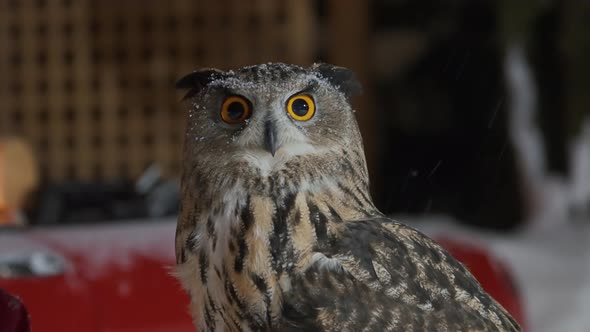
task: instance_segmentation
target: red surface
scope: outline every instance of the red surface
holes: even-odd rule
[[[463,263],[478,280],[483,288],[511,314],[520,324],[524,331],[526,321],[523,307],[523,303],[517,288],[506,265],[496,259],[481,248],[459,242],[446,238],[434,239],[452,254],[455,258]]]
[[[96,227],[78,228],[73,231],[66,228],[25,232],[9,236],[22,236],[44,245],[53,251],[61,254],[68,260],[68,267],[64,275],[40,278],[0,279],[0,288],[4,288],[21,299],[30,313],[32,331],[37,332],[72,332],[76,331],[99,332],[165,332],[195,332],[188,311],[188,298],[177,282],[169,273],[174,263],[173,252],[174,224],[169,222],[165,225],[138,223],[133,225]],[[130,244],[122,245],[106,240],[116,234],[116,241],[123,241],[126,236],[144,237],[144,241],[135,238]],[[163,250],[162,240],[169,244],[170,248]],[[72,236],[88,238],[74,240]],[[68,243],[68,238],[77,243]],[[149,248],[153,240],[153,248]]]
[[[17,253],[22,250],[49,251],[61,255],[66,261],[67,267],[64,273],[56,276],[37,278],[0,279],[0,288],[4,288],[21,299],[29,311],[32,330],[36,332],[72,332],[76,331],[99,332],[194,332],[188,310],[188,298],[170,272],[174,264],[174,221],[156,223],[143,222],[98,226],[82,226],[24,230],[5,234],[0,229],[0,256],[10,251]],[[438,239],[440,243],[469,268],[486,290],[520,322],[524,321],[521,301],[507,270],[483,250],[447,239]]]

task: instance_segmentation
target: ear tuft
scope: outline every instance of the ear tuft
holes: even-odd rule
[[[362,93],[362,87],[360,83],[356,78],[353,71],[347,68],[324,63],[317,63],[312,66],[312,70],[320,74],[320,76],[328,81],[346,95],[349,99],[353,96]]]
[[[187,99],[197,94],[212,81],[222,77],[224,72],[218,69],[212,68],[207,68],[198,70],[184,76],[177,81],[175,85],[176,89],[190,89],[185,95],[182,100]]]

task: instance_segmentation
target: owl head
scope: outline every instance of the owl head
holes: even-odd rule
[[[185,138],[185,171],[196,168],[222,178],[250,174],[257,176],[271,176],[276,173],[292,171],[290,167],[298,167],[297,171],[311,173],[330,169],[329,165],[344,157],[341,151],[355,151],[363,157],[361,140],[353,110],[349,101],[351,96],[360,91],[360,86],[349,69],[326,64],[315,64],[308,68],[276,63],[250,66],[230,71],[211,69],[198,70],[185,76],[178,81],[177,88],[189,90],[185,98],[189,105],[187,134]]]

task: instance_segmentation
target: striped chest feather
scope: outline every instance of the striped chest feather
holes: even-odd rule
[[[239,187],[227,191],[220,204],[199,212],[195,228],[185,237],[185,261],[180,263],[178,271],[179,277],[191,296],[192,313],[199,313],[194,318],[201,331],[259,331],[278,326],[283,294],[290,291],[292,275],[302,273],[313,262],[313,250],[328,241],[329,234],[337,232],[338,226],[343,220],[362,218],[374,212],[372,205],[359,192],[327,182],[322,189],[297,192],[279,192],[274,195],[253,195]],[[350,199],[349,195],[355,195],[356,199]]]

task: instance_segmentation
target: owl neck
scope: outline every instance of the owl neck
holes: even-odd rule
[[[265,330],[277,323],[273,317],[279,317],[282,306],[281,300],[290,287],[291,277],[298,271],[304,271],[313,261],[314,252],[329,244],[343,223],[374,216],[380,214],[371,201],[368,190],[368,183],[351,168],[344,164],[345,172],[328,172],[314,176],[298,177],[284,173],[266,177],[251,177],[246,181],[234,181],[229,176],[219,182],[209,183],[192,197],[189,190],[185,193],[181,220],[188,223],[196,221],[191,232],[182,233],[177,240],[183,250],[187,250],[188,264],[183,264],[180,275],[186,288],[194,295],[193,303],[197,320],[201,322],[201,330],[212,330],[212,326],[227,324],[229,331],[232,324],[246,324],[260,330]],[[180,264],[185,262],[184,253],[180,252]]]
[[[357,170],[350,164],[336,170],[304,174],[285,172],[280,172],[267,176],[262,176],[258,174],[250,174],[247,181],[235,181],[240,177],[225,177],[207,185],[209,192],[201,194],[197,200],[207,207],[208,214],[212,216],[219,215],[229,216],[233,213],[238,219],[244,219],[244,210],[256,210],[256,222],[263,216],[283,220],[291,224],[296,225],[308,218],[311,223],[318,218],[334,222],[357,220],[381,214],[373,204],[369,191],[369,184],[365,169]]]
[[[258,268],[255,266],[267,258],[272,262],[272,274],[277,275],[293,267],[284,266],[284,262],[299,262],[303,264],[309,251],[327,243],[340,224],[381,215],[372,202],[368,190],[368,184],[361,181],[350,181],[348,177],[316,179],[308,183],[298,181],[296,187],[286,179],[268,178],[251,182],[251,188],[238,183],[235,187],[222,191],[224,196],[218,196],[201,217],[202,227],[197,227],[201,233],[199,237],[209,243],[208,247],[215,251],[215,243],[221,236],[228,245],[230,256],[234,256],[234,271],[238,272],[247,267],[264,274],[265,264]]]

